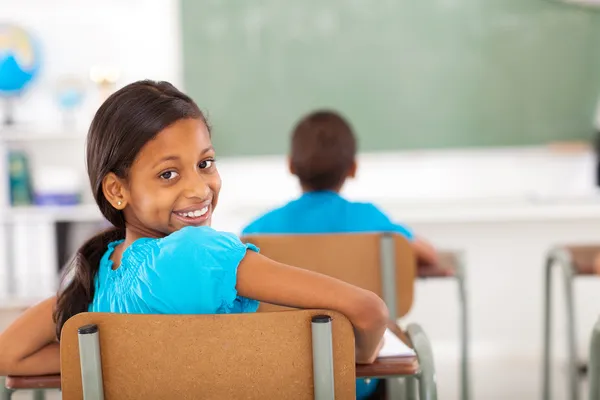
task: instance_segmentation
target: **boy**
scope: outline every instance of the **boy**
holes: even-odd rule
[[[425,241],[416,237],[407,227],[394,223],[373,204],[352,202],[342,197],[339,193],[347,179],[355,177],[357,168],[356,157],[357,148],[355,136],[349,124],[337,113],[330,111],[317,111],[306,116],[298,123],[293,131],[289,164],[290,173],[298,177],[303,193],[301,197],[256,219],[243,230],[242,235],[257,234],[315,234],[322,233],[395,232],[403,235],[411,242],[420,265],[434,265],[438,262],[435,249]],[[378,386],[378,380],[374,379],[369,381],[357,380],[356,393],[358,399],[379,398],[381,390]]]
[[[435,249],[423,239],[415,237],[409,228],[393,222],[373,204],[352,202],[342,197],[339,193],[348,178],[354,178],[357,170],[356,156],[357,148],[355,136],[351,127],[343,117],[332,111],[317,111],[306,116],[297,124],[293,132],[289,162],[290,173],[298,177],[303,193],[301,197],[256,219],[243,230],[242,234],[303,234],[361,232],[395,232],[403,235],[411,242],[420,265],[433,265],[438,261]]]

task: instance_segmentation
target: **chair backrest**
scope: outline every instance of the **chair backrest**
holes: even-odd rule
[[[286,312],[218,315],[156,315],[89,313],[78,314],[67,321],[61,333],[61,372],[63,399],[83,399],[78,328],[91,324],[97,325],[101,358],[104,395],[106,399],[149,399],[153,398],[186,399],[313,399],[313,375],[311,335],[311,320],[313,316],[325,314],[331,316],[335,388],[336,399],[355,399],[355,380],[354,337],[351,325],[343,315],[330,311],[303,310]]]
[[[243,237],[242,241],[252,243],[259,247],[262,254],[274,260],[290,265],[325,274],[374,292],[388,302],[389,294],[385,293],[386,280],[391,276],[385,270],[386,266],[392,269],[392,280],[391,285],[394,296],[395,309],[393,309],[396,319],[406,315],[412,306],[416,268],[416,260],[410,243],[401,235],[395,234],[317,234],[313,235],[248,235]],[[261,304],[261,311],[278,309],[277,306]],[[392,315],[392,306],[388,304]]]

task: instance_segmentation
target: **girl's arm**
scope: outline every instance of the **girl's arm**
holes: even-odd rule
[[[53,320],[53,312],[56,302],[56,297],[54,296],[30,308],[21,315],[4,331],[0,333],[0,375],[37,375],[54,374],[60,372],[60,359],[59,346],[55,337],[56,326]]]
[[[354,327],[356,346],[356,362],[361,363],[370,363],[374,361],[382,343],[382,337],[388,322],[388,311],[386,305],[378,296],[371,292],[351,285],[330,277],[279,263],[249,250],[238,268],[236,289],[241,296],[273,304],[298,308],[328,309],[342,313],[348,318]]]

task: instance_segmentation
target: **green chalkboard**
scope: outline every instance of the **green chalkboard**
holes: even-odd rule
[[[539,144],[556,140],[588,139],[591,135],[600,79],[600,13],[547,0],[182,0],[181,7],[185,89],[208,114],[214,130],[214,142],[221,155],[284,154],[287,150],[290,130],[300,116],[316,108],[334,108],[348,116],[358,133],[361,149],[365,151],[424,148]]]

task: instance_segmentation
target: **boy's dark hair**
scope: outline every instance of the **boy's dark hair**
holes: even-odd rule
[[[110,242],[125,238],[125,220],[122,212],[116,209],[108,202],[103,193],[102,184],[104,177],[111,172],[126,180],[129,169],[143,146],[150,141],[161,131],[177,121],[184,119],[200,119],[206,123],[206,119],[192,99],[178,90],[168,82],[155,82],[146,80],[130,84],[113,93],[97,110],[88,132],[86,148],[87,171],[95,200],[105,218],[112,223],[114,227],[89,239],[77,252],[65,271],[58,294],[54,318],[56,325],[56,332],[59,339],[62,326],[70,317],[87,310],[94,297],[94,283],[99,267],[100,261]]]
[[[356,151],[356,139],[351,126],[342,116],[333,111],[319,110],[306,116],[297,123],[292,133],[290,163],[293,173],[298,177],[303,188],[310,191],[333,190],[338,189],[344,182],[355,161]]]

